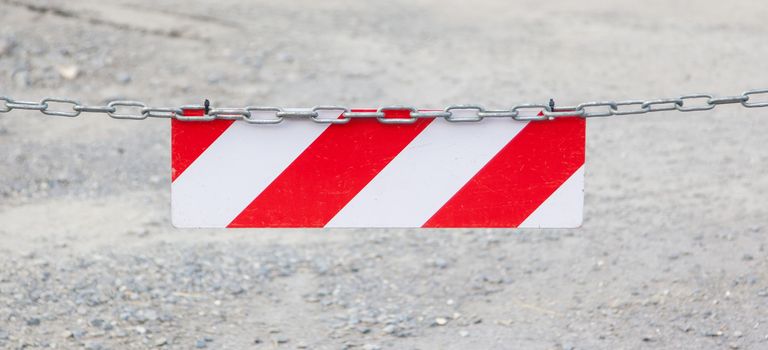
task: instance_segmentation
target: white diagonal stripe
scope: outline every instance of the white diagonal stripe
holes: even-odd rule
[[[420,227],[436,212],[514,137],[528,123],[499,119],[489,119],[476,123],[453,123],[437,118],[389,164],[351,201],[328,223],[325,227]]]
[[[584,164],[576,171],[540,206],[519,225],[520,228],[540,228],[544,227],[557,228],[575,228],[581,225],[583,216],[584,194]]]
[[[236,121],[197,159],[172,183],[172,222],[175,227],[225,227],[238,215],[328,127],[324,124],[289,120],[280,124],[272,125],[254,125],[241,121]]]

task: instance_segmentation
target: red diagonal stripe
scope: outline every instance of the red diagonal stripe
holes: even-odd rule
[[[585,121],[580,118],[562,118],[553,121],[541,122],[531,122],[437,212],[425,223],[424,227],[517,227],[575,172],[585,163]]]
[[[204,122],[184,121],[180,121],[173,119],[171,125],[171,166],[172,170],[171,177],[173,182],[177,178],[234,122],[230,120],[217,120]]]
[[[228,227],[322,227],[328,222],[432,121],[428,119],[422,119],[411,125],[385,125],[373,119],[351,121],[342,125],[331,125],[241,213],[232,222]],[[403,118],[408,116],[408,112],[389,111],[386,117]]]

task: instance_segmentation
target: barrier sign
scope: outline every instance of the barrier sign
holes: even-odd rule
[[[490,118],[474,123],[458,123],[439,118],[421,118],[410,124],[385,124],[374,118],[356,118],[344,124],[313,123],[303,120],[291,120],[271,125],[219,119],[207,122],[172,121],[172,221],[175,227],[245,228],[250,227],[421,227],[448,228],[475,227],[510,227],[563,228],[578,227],[582,222],[585,154],[585,120],[581,118],[560,118],[545,122],[516,121],[505,118]],[[407,118],[410,111],[386,110],[385,118]],[[321,118],[341,118],[340,111],[322,110]],[[355,112],[376,112],[372,110],[351,110]]]

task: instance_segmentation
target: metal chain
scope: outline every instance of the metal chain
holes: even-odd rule
[[[208,108],[207,100],[205,106],[189,105],[176,108],[164,108],[148,107],[145,103],[136,101],[113,101],[104,106],[96,106],[84,105],[73,99],[48,97],[38,101],[22,101],[0,95],[0,113],[7,113],[13,110],[35,110],[49,116],[76,117],[83,113],[103,113],[112,118],[138,120],[149,118],[166,118],[188,121],[241,120],[254,124],[275,124],[283,122],[287,118],[307,119],[317,123],[342,124],[358,118],[373,118],[384,124],[411,124],[422,118],[442,118],[450,122],[479,122],[486,118],[507,118],[519,121],[541,121],[569,117],[587,118],[647,114],[654,112],[671,111],[690,112],[710,110],[720,105],[731,104],[740,104],[746,108],[768,107],[768,89],[748,90],[740,95],[716,97],[708,94],[693,94],[670,98],[648,100],[594,101],[582,103],[575,106],[563,106],[555,108],[553,100],[548,104],[520,104],[504,110],[489,110],[477,105],[451,105],[442,110],[421,110],[408,106],[385,106],[373,111],[353,111],[349,108],[340,106],[317,106],[310,109],[285,109],[277,107],[251,106],[240,108]],[[401,116],[396,117],[386,116],[386,111],[399,111]],[[762,100],[756,101],[758,95],[762,95]],[[193,110],[197,113],[185,113]]]

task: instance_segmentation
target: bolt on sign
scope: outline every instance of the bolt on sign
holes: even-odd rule
[[[542,122],[489,118],[477,123],[458,123],[439,118],[419,118],[411,123],[388,124],[374,118],[356,118],[346,123],[314,123],[303,120],[292,120],[270,125],[218,119],[206,123],[172,120],[172,223],[177,227],[249,228],[396,227],[452,228],[475,227],[502,228],[577,228],[582,223],[585,152],[585,120],[581,118],[563,118]],[[404,120],[412,111],[389,109],[384,112],[384,119]],[[343,118],[341,111],[319,110],[319,118]],[[354,109],[353,113],[377,112],[376,110]]]

